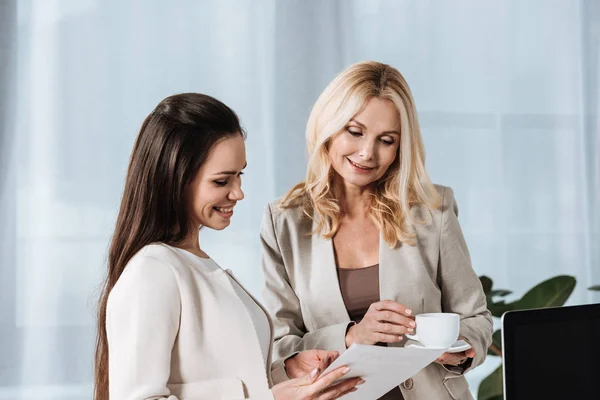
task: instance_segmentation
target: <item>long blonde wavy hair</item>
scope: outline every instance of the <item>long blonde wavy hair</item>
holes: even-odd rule
[[[374,222],[381,232],[384,240],[392,248],[400,243],[415,244],[415,235],[410,223],[427,223],[431,215],[427,213],[425,218],[411,221],[409,211],[414,205],[420,205],[431,211],[440,207],[440,197],[425,170],[425,153],[413,98],[408,85],[399,71],[388,65],[377,62],[368,61],[352,65],[343,71],[327,86],[314,105],[307,123],[306,137],[309,156],[306,179],[295,186],[286,194],[280,203],[281,208],[301,206],[305,215],[318,223],[313,234],[320,234],[325,238],[332,238],[339,228],[342,214],[339,203],[332,191],[334,173],[328,152],[328,146],[332,138],[343,130],[351,119],[364,108],[369,99],[376,97],[393,101],[398,111],[401,123],[400,131],[401,135],[398,155],[383,177],[373,184],[371,215]]]

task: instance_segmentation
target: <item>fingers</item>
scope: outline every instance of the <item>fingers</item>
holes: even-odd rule
[[[401,304],[391,300],[383,300],[370,305],[378,311],[387,310],[392,311],[396,313],[408,316],[412,315],[412,310]]]
[[[375,312],[375,316],[378,321],[391,323],[409,328],[415,328],[416,324],[413,319],[413,317],[409,317],[392,311],[385,310]]]
[[[365,381],[359,377],[348,379],[336,384],[331,386],[325,390],[319,395],[318,400],[325,400],[336,399],[348,393],[353,392],[357,390],[356,386],[363,384]]]
[[[472,348],[465,351],[465,355],[470,358],[474,358],[476,357],[476,353],[474,349]]]
[[[412,311],[403,305],[399,303],[389,300],[384,300],[371,304],[367,313],[361,322],[350,329],[351,333],[353,328],[360,327],[361,333],[357,338],[353,336],[354,341],[361,342],[365,344],[373,344],[378,342],[387,343],[396,343],[403,340],[403,335],[407,333],[414,333],[415,322],[413,320]]]
[[[330,372],[325,375],[320,376],[318,380],[313,383],[312,385],[314,389],[314,393],[317,393],[323,390],[329,386],[338,379],[342,377],[347,374],[351,370],[346,366],[342,366]]]
[[[337,351],[315,350],[317,351],[317,357],[321,360],[327,360],[327,366],[337,358],[339,357],[339,352]]]
[[[375,322],[373,325],[374,331],[382,333],[397,335],[402,335],[408,333],[413,333],[415,328],[384,322]]]
[[[311,379],[311,383],[317,380],[322,372],[323,371],[329,366],[331,362],[332,362],[328,356],[319,361],[319,363],[316,369],[318,371],[313,375],[311,375],[312,381]]]
[[[375,334],[380,333],[378,334],[392,335],[398,338],[409,330],[405,327],[397,325],[386,323],[373,323],[373,330]]]
[[[459,353],[455,353],[453,354],[449,353],[445,352],[447,353],[443,353],[436,361],[442,364],[449,364],[456,361],[457,359],[456,354],[460,354]]]
[[[444,353],[435,361],[439,363],[439,364],[452,365],[459,365],[466,361],[468,357],[465,352],[460,352],[458,353]]]
[[[373,343],[395,343],[399,342],[404,338],[401,336],[392,334],[388,334],[377,332],[373,332],[370,337]]]
[[[305,375],[298,378],[293,379],[296,383],[296,385],[300,386],[304,386],[313,384],[316,380],[317,381],[322,370],[319,365],[319,367],[315,368],[309,373]]]
[[[398,303],[387,300],[371,304],[371,318],[373,318],[380,323],[379,325],[374,327],[376,331],[384,333],[399,335],[410,333],[414,333],[414,329],[417,324],[413,321],[414,317],[406,315],[407,310],[406,307]]]
[[[320,361],[319,362],[316,369],[318,371],[314,374],[310,375],[312,379],[311,382],[313,382],[319,377],[320,373],[326,369],[338,356],[339,358],[339,352],[335,351],[314,350],[316,354],[316,358]]]

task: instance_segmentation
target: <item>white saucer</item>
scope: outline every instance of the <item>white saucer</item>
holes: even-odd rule
[[[448,353],[453,353],[462,352],[467,350],[471,348],[470,344],[463,340],[458,340],[448,349],[445,351]],[[415,341],[411,341],[414,342],[405,347],[412,347],[426,349],[432,349],[435,347],[429,347],[425,346],[419,342]]]

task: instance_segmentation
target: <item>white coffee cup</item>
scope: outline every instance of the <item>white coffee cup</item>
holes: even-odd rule
[[[408,338],[419,341],[424,347],[439,348],[448,348],[452,346],[458,338],[460,330],[460,318],[458,314],[452,313],[427,313],[423,314],[419,314],[415,316],[416,328],[416,335],[405,334]]]

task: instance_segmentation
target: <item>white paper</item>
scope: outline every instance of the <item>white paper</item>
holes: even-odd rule
[[[437,349],[410,347],[399,348],[368,345],[353,344],[332,363],[323,373],[323,375],[340,366],[346,365],[352,369],[343,379],[360,376],[365,380],[364,384],[357,386],[358,390],[341,397],[345,400],[376,400],[409,378],[413,376],[444,353],[446,349]]]

